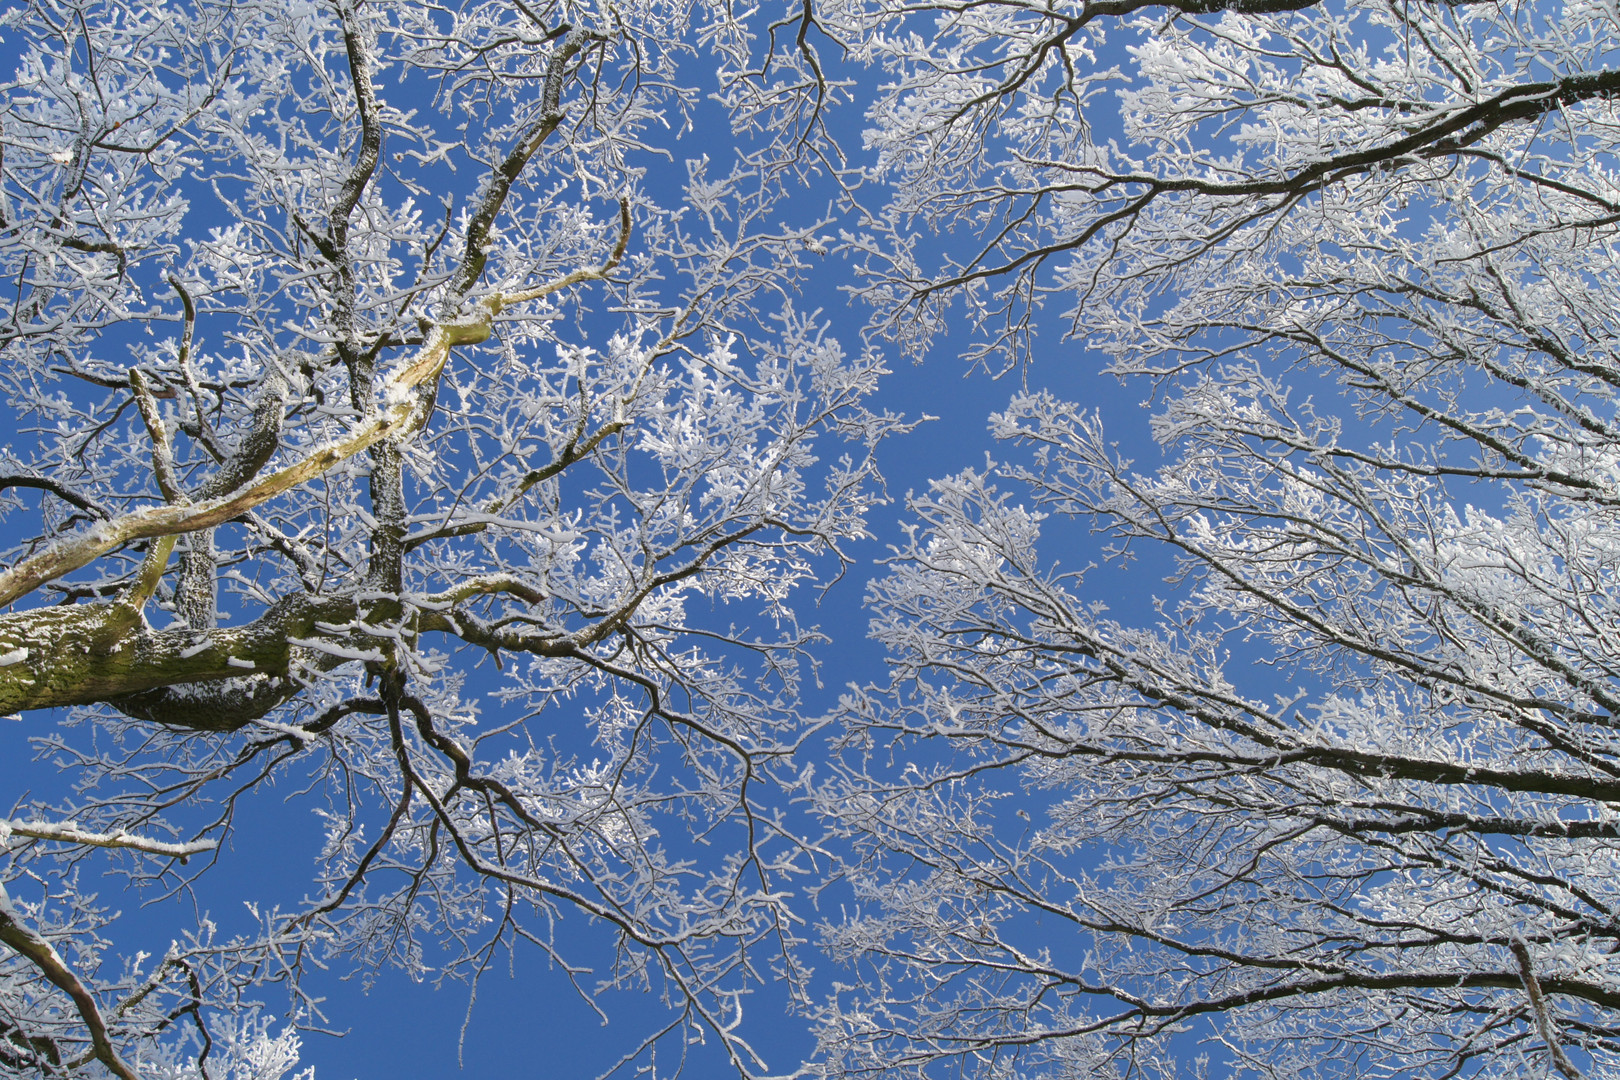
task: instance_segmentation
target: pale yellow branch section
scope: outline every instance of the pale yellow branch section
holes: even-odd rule
[[[157,539],[143,562],[135,581],[121,599],[126,604],[138,610],[155,594],[176,542],[176,537],[172,534]]]
[[[613,250],[603,264],[597,267],[580,269],[541,285],[491,298],[484,302],[491,312],[498,315],[504,306],[532,300],[553,294],[575,285],[590,281],[605,280],[621,261],[627,249],[631,234],[632,224],[629,202],[622,198],[619,202],[620,220],[620,234]]]
[[[156,480],[166,500],[172,503],[187,502],[175,474],[172,450],[161,414],[142,373],[136,368],[130,368],[129,381],[139,411],[153,444],[153,467]]]
[[[545,598],[544,593],[514,576],[506,574],[493,574],[471,578],[444,592],[431,595],[427,602],[436,608],[456,605],[474,596],[498,594],[514,595],[531,604],[541,603]]]
[[[137,539],[173,535],[218,526],[279,495],[302,485],[385,438],[400,438],[413,434],[428,417],[424,402],[414,390],[440,375],[452,347],[486,341],[490,332],[490,316],[507,301],[498,296],[485,301],[481,316],[470,321],[435,325],[416,355],[398,367],[383,384],[385,409],[351,430],[348,434],[314,449],[295,463],[246,484],[231,493],[197,504],[152,506],[97,524],[55,543],[0,574],[0,607],[12,603],[48,582],[82,567],[109,551]]]
[[[59,823],[35,821],[24,822],[13,820],[0,819],[0,842],[9,835],[66,843],[100,847],[129,849],[160,856],[183,858],[213,850],[218,846],[215,840],[199,840],[182,843],[173,843],[155,840],[120,831],[115,833],[99,833],[87,831],[71,823]]]

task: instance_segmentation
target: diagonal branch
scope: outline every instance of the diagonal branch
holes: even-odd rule
[[[1548,1048],[1549,1054],[1556,1069],[1569,1080],[1582,1080],[1582,1075],[1564,1052],[1555,1024],[1550,1014],[1541,984],[1533,970],[1527,946],[1522,940],[1515,939],[1510,945],[1510,949],[1518,962],[1523,983],[1539,1033]]]
[[[0,574],[0,607],[12,603],[45,583],[82,567],[104,554],[134,540],[189,532],[220,525],[287,491],[297,488],[383,439],[413,434],[428,417],[426,403],[410,391],[437,377],[454,345],[482,343],[490,334],[488,309],[468,321],[434,325],[420,350],[391,374],[384,386],[384,397],[392,406],[362,422],[345,435],[312,449],[302,459],[231,493],[191,505],[152,506],[103,522],[52,544]]]
[[[121,1059],[110,1040],[105,1021],[93,995],[47,940],[25,922],[0,884],[0,941],[28,960],[53,984],[71,998],[90,1035],[94,1057],[121,1080],[139,1080],[138,1074]]]

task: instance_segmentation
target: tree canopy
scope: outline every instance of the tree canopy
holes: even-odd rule
[[[1104,432],[1112,419],[1032,387],[991,420],[1006,459],[942,479],[912,502],[916,527],[870,595],[894,681],[851,697],[841,773],[821,799],[857,854],[845,870],[869,913],[828,929],[828,945],[861,973],[822,1018],[828,1075],[1598,1076],[1618,1068],[1616,655],[1617,359],[1615,13],[1599,6],[1420,3],[937,5],[932,35],[869,46],[895,74],[871,137],[899,199],[890,232],[865,248],[892,325],[934,334],[961,317],[980,327],[976,357],[1039,364],[1042,305],[1065,305],[1064,325],[1149,398],[1161,461],[1133,466]],[[1141,621],[1108,612],[1109,578],[1145,545],[1176,560],[1156,616]],[[1102,535],[1101,566],[1037,551],[1040,532],[1079,517]],[[978,245],[930,267],[906,230],[918,222],[975,234]]]
[[[801,859],[762,792],[807,730],[796,697],[813,631],[795,621],[795,590],[834,574],[876,497],[871,448],[899,422],[866,406],[880,368],[876,351],[843,347],[793,304],[820,217],[792,223],[760,161],[689,162],[676,180],[652,137],[702,104],[683,71],[701,37],[712,58],[739,29],[723,9],[372,5],[154,2],[25,5],[3,17],[20,60],[4,91],[2,382],[13,432],[2,471],[9,565],[0,578],[0,707],[39,725],[43,764],[72,774],[71,795],[19,806],[9,821],[0,935],[0,1068],[17,1074],[234,1075],[274,1040],[245,1005],[283,982],[294,1021],[319,1025],[319,1004],[299,989],[303,971],[330,963],[478,976],[504,948],[554,951],[565,974],[578,966],[548,928],[559,914],[582,916],[616,948],[616,968],[579,981],[656,988],[746,1070],[760,1068],[731,1016],[772,940],[781,977],[801,978],[781,880]],[[279,779],[323,813],[329,834],[302,904],[263,912],[258,933],[226,935],[204,921],[129,962],[108,951],[107,913],[80,867],[97,847],[118,849],[123,871],[152,894],[183,892],[222,855],[242,795]],[[694,862],[697,840],[723,854]]]
[[[258,1006],[319,1027],[305,972],[394,966],[476,979],[504,949],[538,949],[587,995],[609,985],[661,992],[675,1021],[625,1046],[632,1069],[663,1039],[712,1038],[743,1076],[791,1066],[754,1047],[741,1003],[763,983],[779,984],[819,1039],[809,1071],[825,1076],[1601,1076],[1620,1070],[1617,681],[1617,170],[1620,19],[1611,6],[1374,0],[1203,3],[840,0],[769,6],[480,2],[444,6],[274,0],[35,2],[0,15],[15,65],[0,116],[0,383],[13,423],[0,467],[0,711],[25,713],[44,769],[72,777],[70,793],[29,797],[0,827],[0,1074],[279,1078],[296,1066],[295,1039]],[[156,896],[230,873],[232,822],[250,791],[279,782],[323,815],[328,834],[301,904],[259,909],[254,933],[185,926],[165,952],[122,939],[93,884],[109,867]],[[876,460],[928,405],[881,399],[882,351],[956,353],[1023,386],[991,420],[998,460],[944,462],[892,532]],[[891,677],[830,703],[814,691],[824,636],[797,613],[819,588],[860,588],[851,553],[873,534],[894,545],[867,601]],[[1135,466],[1110,439],[1122,423],[1042,387],[1051,342],[1065,335],[1145,397],[1162,460]],[[1114,606],[1139,551],[1168,552],[1176,568],[1142,617]],[[872,313],[864,332],[834,335],[802,293],[841,283]],[[589,974],[551,928],[565,914],[598,932],[614,966]]]

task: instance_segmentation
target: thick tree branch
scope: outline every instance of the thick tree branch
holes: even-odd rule
[[[223,699],[235,695],[245,705],[274,697],[284,700],[299,688],[290,678],[293,648],[288,638],[318,635],[317,623],[344,624],[356,618],[359,608],[353,599],[315,597],[300,593],[282,600],[249,625],[198,632],[190,629],[147,631],[137,608],[125,603],[56,606],[0,615],[0,639],[7,662],[0,670],[0,711],[7,712],[109,701],[132,707],[193,698],[201,719],[229,716]],[[185,690],[185,684],[239,680],[219,701]]]
[[[441,319],[457,319],[462,304],[480,279],[486,265],[489,235],[513,185],[540,147],[562,122],[561,95],[569,64],[588,41],[597,40],[597,36],[576,28],[568,30],[556,46],[548,62],[540,106],[540,116],[486,180],[468,224],[460,262],[447,284]]]

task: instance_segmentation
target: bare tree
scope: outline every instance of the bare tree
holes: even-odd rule
[[[272,1030],[252,1009],[270,984],[284,984],[295,1020],[319,1027],[319,1006],[299,986],[311,964],[478,977],[502,949],[550,953],[588,998],[603,986],[652,986],[673,1004],[670,1038],[706,1029],[744,1075],[764,1067],[737,1026],[746,992],[767,976],[804,995],[786,882],[807,865],[766,795],[782,761],[811,729],[795,704],[814,630],[795,620],[794,596],[841,565],[877,491],[870,450],[898,421],[863,405],[882,368],[873,352],[848,353],[791,303],[825,222],[793,219],[774,180],[816,165],[801,144],[821,108],[803,51],[749,67],[753,32],[727,7],[474,1],[464,5],[40,0],[0,16],[18,71],[0,90],[0,379],[11,423],[0,474],[8,563],[0,578],[0,708],[36,731],[41,770],[66,770],[72,795],[19,804],[0,828],[0,1073],[278,1078],[296,1063],[297,1035]],[[173,947],[120,960],[95,890],[103,851],[151,896],[185,891],[227,851],[241,796],[279,778],[324,815],[329,834],[303,903],[260,904],[258,929],[182,927]],[[739,100],[802,117],[736,159],[675,165],[705,89],[682,80],[717,63]],[[561,918],[602,928],[613,969],[589,972],[553,946]]]
[[[1620,561],[1620,463],[1615,51],[1620,29],[1612,7],[1446,3],[1029,4],[994,2],[841,7],[842,34],[893,75],[871,134],[896,197],[858,238],[890,326],[926,344],[956,305],[981,326],[976,358],[1037,365],[1041,304],[1063,298],[1070,330],[1148,386],[1162,463],[1133,470],[1090,410],[1030,391],[991,421],[1009,460],[942,479],[911,503],[916,528],[871,594],[894,681],[849,696],[841,765],[816,798],[853,851],[844,870],[862,905],[824,928],[828,946],[852,966],[821,1017],[824,1075],[1414,1077],[1611,1076],[1620,1070],[1620,820]],[[1151,545],[1180,560],[1154,618],[1116,617],[1116,572],[1040,559],[1038,535],[1069,516],[1092,523],[1121,561]],[[978,237],[977,247],[931,268],[924,226]]]

